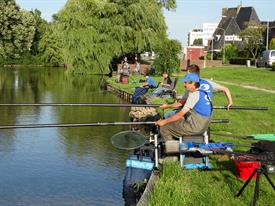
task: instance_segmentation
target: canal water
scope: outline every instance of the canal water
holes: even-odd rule
[[[121,130],[129,130],[128,126],[98,126],[96,127],[50,128],[36,129],[18,129],[0,130],[0,205],[11,206],[17,205],[24,206],[63,206],[110,205],[123,205],[122,192],[122,183],[125,166],[125,161],[129,153],[115,148],[110,144],[110,137]],[[75,76],[67,75],[63,69],[37,68],[23,68],[18,69],[0,68],[0,103],[117,103],[121,101],[113,94],[101,89],[104,80],[103,76],[79,75]],[[129,121],[127,108],[66,107],[65,107],[0,107],[0,125],[64,123],[80,123],[103,122]]]

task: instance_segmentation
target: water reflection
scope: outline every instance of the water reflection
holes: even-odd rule
[[[116,149],[110,144],[110,136],[122,130],[127,130],[129,127],[112,127],[49,128],[39,129],[0,130],[0,205],[122,205],[121,193],[124,170],[124,161],[128,154],[124,151]],[[39,103],[43,102],[54,103],[117,103],[121,100],[112,94],[100,90],[100,86],[105,78],[101,76],[69,76],[61,69],[40,68],[36,69],[29,68],[14,70],[1,68],[0,73],[0,103],[7,103]],[[62,107],[0,107],[0,124],[65,123],[100,122],[128,121],[128,108]]]

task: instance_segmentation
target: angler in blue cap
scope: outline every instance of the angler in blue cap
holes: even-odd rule
[[[185,88],[189,93],[188,97],[186,102],[178,102],[171,105],[164,104],[159,107],[164,108],[175,108],[182,107],[182,109],[177,113],[165,119],[156,121],[156,125],[160,125],[160,132],[162,137],[165,141],[169,140],[173,140],[174,137],[179,137],[185,135],[195,135],[200,134],[207,130],[207,128],[211,120],[212,108],[212,104],[211,99],[205,91],[199,89],[200,85],[200,80],[199,76],[195,73],[188,73],[180,80]]]

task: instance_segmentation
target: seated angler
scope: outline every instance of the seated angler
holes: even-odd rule
[[[230,91],[227,87],[223,86],[212,81],[203,79],[200,76],[200,82],[199,80],[200,87],[199,89],[206,92],[211,100],[212,100],[213,92],[223,92],[227,98],[228,103],[227,105],[227,109],[229,110],[233,103],[232,98]],[[199,77],[200,75],[200,70],[199,66],[192,64],[187,67],[187,72],[190,73],[196,73]],[[176,108],[173,103],[172,105],[168,105],[165,107],[162,108],[175,108],[174,110],[167,112],[164,115],[165,118],[167,118],[174,114],[178,112],[182,108]],[[182,105],[184,105],[184,102],[187,100],[189,92],[186,92],[183,97],[181,101]]]
[[[141,85],[143,86],[139,86],[135,88],[135,91],[132,96],[132,103],[136,104],[141,102],[141,96],[145,94],[149,89],[156,88],[157,86],[157,85],[153,78],[149,76],[148,72],[144,74],[144,75],[146,79],[146,81]]]
[[[195,135],[200,134],[207,130],[209,124],[211,120],[212,108],[212,103],[210,98],[205,91],[199,90],[200,84],[199,85],[200,77],[195,73],[190,73],[180,80],[185,88],[189,93],[187,100],[183,103],[179,102],[172,104],[176,107],[180,107],[183,106],[181,110],[177,113],[165,119],[155,122],[156,125],[160,126],[160,132],[161,136],[165,141],[185,135]],[[167,108],[168,104],[160,105],[160,108]]]
[[[233,102],[230,90],[226,87],[222,85],[216,83],[210,80],[204,79],[203,80],[200,76],[200,90],[206,91],[211,99],[212,99],[212,92],[223,92],[225,95],[227,99],[227,109],[229,110],[230,108],[233,104]],[[199,77],[200,75],[200,69],[198,65],[192,64],[187,67],[187,72],[190,73],[196,73]]]
[[[173,85],[173,82],[171,78],[170,77],[170,76],[167,71],[164,71],[162,74],[163,78],[163,82],[159,85],[162,86],[158,88],[151,93],[150,96],[160,96],[160,95],[165,93],[167,91],[171,90]]]

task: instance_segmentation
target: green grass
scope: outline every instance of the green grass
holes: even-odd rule
[[[255,180],[251,181],[240,197],[236,198],[235,196],[244,183],[244,181],[237,179],[234,174],[230,170],[230,166],[227,161],[217,161],[215,169],[211,171],[185,170],[181,169],[177,163],[166,163],[163,169],[161,177],[154,189],[153,196],[152,194],[149,203],[150,206],[176,206],[189,205],[187,206],[207,205],[240,206],[250,205],[253,195]],[[271,206],[274,205],[275,193],[263,175],[260,181],[260,197],[257,202],[257,205]],[[273,182],[275,178],[273,177]]]
[[[237,179],[234,174],[234,168],[233,164],[230,160],[216,155],[211,157],[211,161],[214,166],[214,170],[210,171],[200,171],[194,170],[190,171],[184,170],[179,167],[179,163],[165,163],[161,176],[150,199],[149,205],[153,206],[162,205],[169,205],[173,206],[182,205],[223,205],[227,206],[236,205],[250,205],[254,190],[255,180],[251,181],[248,186],[240,197],[236,199],[235,195],[245,182]],[[265,106],[269,107],[269,111],[225,110],[214,110],[213,118],[216,119],[222,118],[231,120],[229,124],[212,124],[210,128],[212,132],[239,135],[245,135],[275,133],[275,94],[254,90],[246,89],[238,86],[226,85],[229,88],[232,94],[234,106]],[[242,67],[226,67],[222,68],[212,68],[202,69],[201,76],[205,78],[234,83],[241,85],[249,85],[267,89],[275,90],[275,73],[267,69],[246,68]],[[268,206],[274,205],[275,193],[263,175],[260,181],[260,197],[256,205],[263,205]],[[249,144],[255,141],[211,135],[211,139],[217,141],[227,141],[239,144]],[[213,105],[227,105],[226,97],[222,93],[214,94],[213,101]],[[178,82],[176,89],[178,94],[183,93],[182,83]],[[275,184],[275,175],[270,175],[271,179]],[[126,91],[132,83],[128,85],[123,85]],[[162,77],[155,77],[156,81],[161,81]],[[247,148],[235,148],[235,150],[247,150]],[[182,76],[186,73],[181,73],[177,75]]]
[[[235,83],[243,85],[250,85],[260,87],[260,88],[271,89],[275,90],[275,82],[274,84],[275,77],[275,73],[273,70],[272,72],[270,68],[256,68],[236,67],[224,67],[220,68],[210,68],[202,69],[201,73],[202,77],[210,79],[223,81]]]
[[[117,78],[117,76],[113,76],[112,78],[108,79],[107,78],[107,82],[116,87],[123,90],[133,93],[135,91],[135,87],[140,86],[144,83],[139,83],[139,80],[145,80],[145,77],[141,75],[136,75],[134,76],[129,76],[129,82],[128,84],[124,84],[116,82]],[[162,82],[162,77],[158,76],[152,78],[157,82],[155,83]]]

